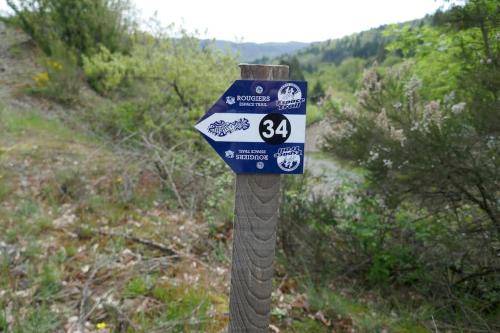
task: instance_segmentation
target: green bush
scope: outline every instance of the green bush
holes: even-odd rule
[[[192,126],[220,95],[224,90],[237,76],[237,66],[234,57],[220,52],[211,46],[200,48],[198,39],[185,34],[180,38],[174,39],[166,37],[172,31],[166,31],[155,35],[145,34],[138,40],[129,56],[112,53],[105,48],[101,48],[100,52],[92,56],[83,56],[84,68],[88,81],[99,92],[112,97],[118,101],[112,105],[96,111],[94,115],[97,125],[103,127],[114,135],[120,134],[127,135],[134,132],[144,134],[155,133],[155,138],[167,147],[182,141],[190,142],[195,141],[199,142],[199,136]]]
[[[14,11],[15,17],[9,20],[30,35],[40,48],[49,56],[53,55],[55,42],[62,42],[70,49],[74,50],[80,55],[90,55],[98,51],[100,44],[112,52],[119,52],[126,53],[130,51],[132,40],[130,33],[133,25],[130,13],[130,6],[128,0],[7,0],[8,6]]]
[[[83,68],[87,79],[90,85],[98,92],[104,94],[108,94],[120,88],[124,88],[129,87],[133,79],[141,74],[142,74],[144,65],[139,59],[118,53],[111,53],[106,47],[101,46],[99,52],[89,57],[83,55]]]
[[[399,298],[401,292],[419,295],[416,306],[426,300],[435,308],[434,317],[463,326],[479,324],[474,318],[463,319],[455,310],[463,308],[467,311],[478,311],[485,318],[495,311],[498,301],[499,282],[494,273],[480,268],[481,263],[495,262],[489,253],[481,250],[485,241],[466,232],[462,223],[452,211],[437,213],[410,203],[391,208],[383,196],[367,189],[365,185],[345,181],[335,189],[332,195],[322,195],[311,192],[310,185],[318,180],[307,177],[286,180],[279,232],[279,241],[286,259],[287,273],[291,275],[304,276],[317,285],[329,285],[334,281],[338,286],[342,280],[355,282],[358,287],[381,291],[387,297]],[[470,215],[465,208],[459,214],[461,219],[463,214]]]
[[[409,281],[415,282],[415,276],[421,274],[423,262],[418,261],[416,255],[419,251],[420,241],[426,238],[427,229],[412,223],[413,211],[406,209],[399,211],[389,210],[381,197],[376,195],[369,195],[363,185],[344,180],[336,189],[333,195],[325,195],[313,194],[308,188],[310,183],[316,181],[306,176],[303,180],[288,180],[285,186],[284,203],[282,209],[280,241],[289,262],[294,268],[309,274],[313,280],[321,281],[324,277],[343,276],[355,276],[367,282],[385,286],[395,283],[402,285]]]

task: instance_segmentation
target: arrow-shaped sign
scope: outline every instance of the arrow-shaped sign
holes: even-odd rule
[[[281,173],[294,174],[303,173],[306,118],[307,82],[302,81],[263,81],[237,80],[233,84],[195,126],[223,159],[237,173]]]

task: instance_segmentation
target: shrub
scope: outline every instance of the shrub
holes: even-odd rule
[[[231,81],[237,77],[237,66],[234,57],[220,52],[209,45],[201,50],[198,39],[184,34],[178,39],[167,38],[165,32],[157,35],[144,34],[137,42],[129,56],[114,54],[105,48],[101,48],[100,52],[92,56],[83,57],[85,72],[90,83],[100,93],[109,95],[120,101],[96,113],[97,123],[114,134],[154,133],[155,140],[166,146],[170,146],[182,141],[188,142],[199,141],[199,136],[192,126],[220,95]],[[198,144],[195,148],[202,147]]]
[[[7,0],[7,4],[17,15],[9,21],[18,26],[29,35],[46,54],[50,56],[54,53],[54,43],[60,41],[78,54],[90,55],[98,51],[98,47],[102,45],[112,52],[129,52],[132,40],[129,32],[133,27],[133,22],[130,12],[130,6],[127,0]]]
[[[414,204],[407,204],[392,208],[388,206],[383,196],[367,189],[365,185],[345,182],[336,189],[333,195],[320,195],[312,193],[309,186],[316,179],[305,177],[301,179],[286,179],[279,229],[279,241],[285,255],[288,274],[306,277],[317,285],[329,286],[333,281],[339,286],[344,279],[350,286],[354,280],[358,287],[380,290],[384,296],[398,298],[402,294],[419,295],[413,301],[416,305],[427,299],[436,310],[433,316],[449,323],[456,314],[459,325],[478,324],[475,318],[462,318],[454,311],[460,310],[480,313],[484,318],[491,313],[494,317],[498,302],[498,291],[500,286],[494,272],[482,267],[495,261],[490,252],[483,250],[484,238],[466,232],[470,222],[464,222],[462,214],[469,214],[468,209],[462,209],[459,221],[453,211],[439,213],[431,212]]]
[[[388,209],[382,197],[368,192],[364,185],[345,180],[340,183],[332,195],[314,194],[308,189],[309,183],[316,180],[306,177],[300,181],[289,180],[285,186],[282,220],[281,241],[285,254],[294,268],[306,272],[315,280],[319,281],[326,277],[341,276],[355,276],[368,282],[386,286],[408,280],[406,273],[413,274],[421,268],[422,263],[416,262],[417,257],[412,255],[418,252],[420,244],[416,241],[425,237],[425,229],[420,228],[417,232],[411,221],[414,219],[412,211],[402,209],[402,213]],[[411,266],[411,270],[402,269]]]
[[[117,53],[111,53],[106,47],[101,46],[99,52],[89,57],[83,55],[83,68],[87,79],[91,86],[97,91],[103,94],[108,94],[116,90],[121,87],[125,88],[130,85],[133,79],[141,74],[143,65],[138,58],[127,56]]]

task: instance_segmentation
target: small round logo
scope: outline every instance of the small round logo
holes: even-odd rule
[[[264,90],[262,86],[257,86],[255,90],[258,95],[259,93],[259,95],[263,93],[263,89]]]
[[[258,170],[259,169],[260,170],[264,168],[264,163],[262,162],[257,162],[256,166]]]
[[[288,109],[292,109],[299,108],[304,101],[305,103],[305,98],[302,97],[302,92],[298,85],[294,83],[287,83],[280,87],[278,94],[278,100],[277,105],[280,110]]]
[[[301,162],[301,158],[302,152],[299,146],[293,147],[280,148],[274,156],[276,159],[278,167],[283,170],[287,172],[293,171],[299,167]]]

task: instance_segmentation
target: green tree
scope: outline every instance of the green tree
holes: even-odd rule
[[[289,66],[289,78],[292,80],[296,80],[301,81],[305,80],[304,74],[303,74],[301,66],[297,58],[297,57],[294,56],[287,60],[282,60],[280,61],[280,65],[285,65]]]
[[[323,87],[320,81],[318,80],[313,87],[312,92],[311,90],[310,98],[313,103],[317,103],[325,96],[325,92]]]

